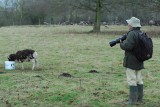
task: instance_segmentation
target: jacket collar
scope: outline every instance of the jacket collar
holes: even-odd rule
[[[140,30],[142,28],[138,27],[133,27],[131,31],[136,30]]]
[[[141,27],[133,27],[132,30],[128,31],[127,34],[132,31],[136,31],[134,30],[140,31]]]

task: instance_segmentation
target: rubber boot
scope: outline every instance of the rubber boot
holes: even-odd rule
[[[137,102],[137,86],[130,86],[130,92],[128,105],[135,105]]]
[[[143,103],[143,84],[137,84],[137,91],[138,89],[137,93],[138,97],[137,98],[137,102],[139,103]]]

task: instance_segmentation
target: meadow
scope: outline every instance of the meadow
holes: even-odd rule
[[[119,107],[124,106],[121,102],[127,99],[129,93],[129,89],[128,85],[126,81],[125,68],[123,67],[123,63],[124,51],[120,49],[119,44],[111,48],[108,43],[112,40],[127,32],[128,30],[127,26],[110,26],[106,27],[102,26],[102,33],[95,34],[86,32],[92,30],[92,26],[10,26],[8,27],[1,27],[0,30],[0,96],[0,107]],[[144,81],[144,103],[141,105],[136,105],[136,107],[160,107],[160,55],[160,37],[160,27],[151,26],[146,26],[141,29],[147,33],[152,37],[154,45],[154,49],[153,58],[145,62],[145,68],[142,73]],[[14,53],[18,50],[22,50],[23,49],[33,49],[38,52],[39,64],[40,66],[33,71],[31,69],[32,64],[27,62],[24,63],[24,70],[21,70],[21,64],[16,63],[16,70],[4,70],[4,63],[7,59],[7,57],[10,53]],[[69,73],[74,77],[68,77],[58,76],[63,73]],[[95,70],[99,73],[89,73],[90,70]]]

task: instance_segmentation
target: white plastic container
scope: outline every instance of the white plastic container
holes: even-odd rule
[[[13,61],[5,61],[5,70],[14,70],[15,68],[15,62]]]

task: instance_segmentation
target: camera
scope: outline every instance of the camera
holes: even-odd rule
[[[110,43],[109,41],[109,43],[111,47],[117,44],[118,43],[120,43],[120,41],[124,41],[126,39],[127,35],[125,34],[121,36],[121,37],[111,41]]]

